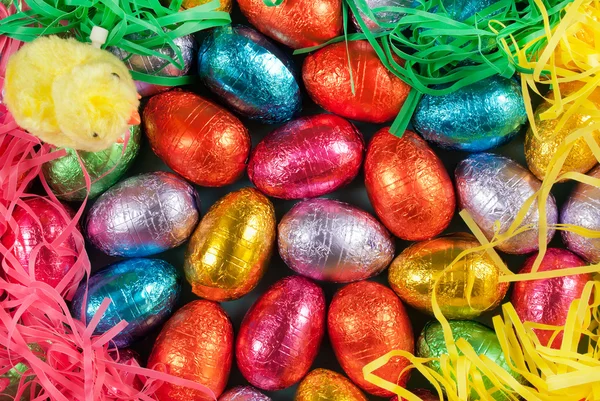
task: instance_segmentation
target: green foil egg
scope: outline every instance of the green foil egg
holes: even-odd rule
[[[16,364],[13,368],[0,376],[0,401],[30,401],[30,393],[31,387],[28,387],[26,391],[21,395],[20,400],[16,400],[15,397],[19,389],[19,385],[23,374],[29,370],[28,364],[21,362]],[[42,348],[37,343],[29,344],[29,349],[44,360]],[[30,381],[34,376],[30,371],[25,381]],[[40,390],[37,387],[35,391]]]
[[[99,195],[117,182],[131,165],[140,148],[141,135],[139,126],[131,126],[130,131],[130,138],[123,153],[124,138],[107,149],[97,152],[76,151],[70,148],[57,148],[52,151],[63,149],[67,152],[66,156],[48,162],[43,165],[43,173],[50,187],[58,198],[69,201],[82,201],[86,195],[86,189],[84,175],[80,166],[77,154],[78,153],[89,174],[92,183],[89,195],[90,199]]]

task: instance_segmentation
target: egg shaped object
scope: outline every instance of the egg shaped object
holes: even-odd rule
[[[342,0],[299,0],[285,1],[277,6],[269,6],[262,0],[238,0],[239,7],[249,22],[264,34],[286,45],[296,49],[319,45],[341,34],[343,21],[342,8]]]
[[[271,398],[265,395],[251,386],[237,386],[223,393],[219,399],[219,401],[271,401]]]
[[[95,334],[102,334],[111,329],[122,320],[128,321],[128,325],[112,339],[113,343],[120,348],[129,346],[136,340],[141,338],[151,330],[164,322],[171,314],[179,296],[180,290],[180,277],[176,269],[167,262],[156,259],[146,259],[138,258],[115,263],[93,273],[87,283],[83,282],[78,289],[73,300],[72,309],[74,317],[88,324],[96,314],[104,299],[108,298],[111,302],[96,327]]]
[[[522,208],[525,202],[540,189],[541,183],[526,169],[514,161],[505,157],[488,153],[483,153],[470,156],[459,163],[455,172],[457,191],[460,209],[465,209],[471,216],[488,239],[493,238],[495,224],[499,221],[499,233],[504,233],[512,224],[516,215]],[[532,225],[534,229],[523,232],[497,245],[498,249],[507,253],[520,254],[532,252],[538,249],[538,229],[539,215],[536,201],[532,205],[521,225]],[[557,223],[557,209],[554,197],[549,195],[546,206],[546,219],[549,227]],[[549,228],[547,234],[548,243],[554,235],[554,229]]]
[[[175,90],[159,94],[151,98],[145,108],[142,117],[147,137],[154,152],[173,170],[185,178],[201,186],[215,187],[228,185],[236,181],[243,174],[250,149],[250,138],[244,125],[232,114],[223,108],[193,93]]]
[[[286,264],[293,270],[302,275],[318,280],[337,282],[351,282],[365,279],[378,274],[387,267],[393,258],[395,247],[393,240],[385,227],[369,214],[349,204],[330,199],[320,198],[300,202],[293,207],[282,219],[278,227],[278,237],[279,253]]]
[[[349,380],[342,375],[333,371],[325,369],[316,369],[307,374],[298,387],[294,401],[368,401],[360,390]]]
[[[414,0],[365,0],[365,3],[372,12],[375,18],[376,19],[370,19],[360,8],[361,2],[357,0],[351,0],[351,2],[355,4],[359,11],[360,17],[363,20],[369,31],[376,33],[391,29],[406,14],[393,11],[372,11],[375,9],[383,7],[416,7],[419,3]],[[352,15],[352,20],[355,27],[358,31],[363,31],[355,15]]]
[[[411,389],[410,392],[419,397],[423,401],[440,401],[440,397],[439,397],[430,391],[425,389]],[[390,399],[390,401],[398,401],[398,396],[395,396]],[[399,400],[404,401],[404,399]]]
[[[183,0],[182,4],[182,8],[187,9],[206,4],[214,0]],[[220,4],[218,8],[215,9],[215,11],[224,11],[230,13],[232,9],[233,0],[219,0]]]
[[[266,136],[253,150],[248,167],[248,175],[253,184],[268,196],[286,199],[297,199],[315,197],[335,191],[350,182],[358,173],[363,159],[364,145],[362,135],[351,123],[340,117],[327,114],[321,114],[299,118],[283,125]]]
[[[140,148],[141,135],[139,126],[131,126],[129,130],[129,138],[124,136],[121,140],[105,150],[94,152],[78,151],[71,148],[55,148],[51,151],[58,151],[65,149],[66,155],[43,164],[42,169],[47,182],[55,195],[60,199],[71,201],[82,201],[86,197],[95,198],[117,182],[125,173],[132,164]],[[88,193],[83,172],[80,163],[80,159],[86,169],[91,181],[91,187]],[[123,150],[126,140],[127,146]]]
[[[199,198],[194,188],[178,176],[165,172],[154,172],[131,177],[119,183],[100,196],[89,211],[86,222],[86,234],[91,243],[106,254],[114,256],[137,257],[152,255],[180,245],[190,236],[199,220]]]
[[[340,42],[329,45],[307,56],[303,64],[302,75],[307,91],[314,102],[329,112],[354,120],[375,123],[383,123],[391,120],[397,116],[410,91],[410,86],[398,78],[382,64],[371,44],[367,40],[359,41]],[[352,69],[352,75],[356,81],[354,94],[352,91],[351,78],[349,63]]]
[[[364,171],[367,193],[378,217],[393,234],[403,239],[411,241],[429,239],[442,232],[449,224],[454,214],[456,203],[452,182],[443,164],[426,142],[411,131],[406,131],[401,139],[389,133],[389,128],[383,128],[375,134],[368,146]]]
[[[300,88],[296,79],[296,72],[292,60],[265,37],[254,29],[244,26],[225,26],[213,29],[203,41],[198,56],[198,73],[205,85],[233,110],[244,116],[257,121],[270,124],[288,121],[301,110],[302,102]]]
[[[298,276],[290,276],[279,281],[262,294],[246,314],[241,325],[236,344],[236,358],[240,372],[252,386],[271,391],[284,389],[300,381],[308,371],[318,352],[325,328],[325,299],[322,289],[308,279]]]
[[[380,284],[367,281],[361,281],[347,285],[336,293],[331,303],[328,314],[328,332],[331,344],[338,361],[349,378],[362,389],[374,395],[382,397],[391,397],[392,393],[369,382],[364,378],[362,369],[367,364],[393,350],[402,350],[413,353],[414,349],[413,331],[409,318],[401,301],[392,290]],[[410,363],[404,358],[393,357],[385,366],[372,372],[377,376],[404,387],[409,377],[409,373],[399,374]]]
[[[257,284],[265,272],[270,258],[275,239],[276,221],[273,205],[267,198],[254,188],[245,188],[228,194],[213,205],[201,221],[191,238],[188,246],[184,263],[184,271],[194,293],[201,297],[216,301],[222,301],[236,299],[250,292]]]
[[[515,80],[497,76],[493,76],[460,89],[450,94],[441,96],[425,95],[421,98],[413,117],[413,126],[425,139],[443,148],[477,152],[494,148],[507,142],[518,133],[521,127],[526,121],[527,117],[520,85]]]
[[[449,319],[471,319],[499,305],[508,290],[508,283],[500,283],[501,271],[494,263],[490,256],[484,251],[469,254],[453,265],[449,267],[458,255],[466,250],[480,246],[476,238],[470,234],[458,233],[413,244],[404,250],[392,263],[389,270],[389,284],[403,301],[415,308],[433,314],[432,301],[434,286],[437,281],[437,302],[444,316]]]
[[[165,371],[172,375],[199,383],[207,387],[218,397],[224,390],[228,379],[233,357],[233,327],[224,310],[216,303],[204,300],[197,300],[189,303],[175,313],[165,324],[156,340],[147,364],[148,368]],[[161,401],[214,401],[213,397],[202,391],[168,383],[163,383],[154,394]]]

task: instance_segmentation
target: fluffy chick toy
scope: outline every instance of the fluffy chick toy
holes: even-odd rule
[[[98,151],[106,148],[118,141],[129,126],[139,124],[139,100],[134,82],[127,68],[117,57],[106,51],[72,39],[62,39],[56,36],[39,37],[24,46],[10,58],[6,69],[4,101],[18,124],[45,142],[57,146],[89,151]]]

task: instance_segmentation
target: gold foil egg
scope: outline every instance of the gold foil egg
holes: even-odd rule
[[[315,369],[308,374],[301,382],[295,396],[294,401],[367,401],[362,392],[349,380],[340,374],[326,369]]]
[[[389,284],[402,300],[415,308],[432,313],[431,300],[435,282],[439,279],[436,295],[438,303],[444,316],[449,319],[472,319],[487,310],[495,308],[504,297],[508,289],[508,283],[499,283],[500,271],[485,251],[468,254],[442,275],[447,266],[463,251],[480,245],[473,235],[463,233],[457,233],[414,244],[403,251],[392,263],[389,269]]]
[[[208,3],[213,0],[183,0],[182,4],[182,8],[187,9],[202,5]],[[213,11],[224,11],[230,13],[232,9],[232,0],[220,0],[220,6]]]
[[[262,277],[266,269],[275,240],[276,222],[273,205],[267,198],[254,188],[245,188],[228,194],[213,205],[201,221],[191,238],[188,247],[184,264],[185,275],[194,293],[201,297],[215,301],[222,301],[236,299],[250,292]]]

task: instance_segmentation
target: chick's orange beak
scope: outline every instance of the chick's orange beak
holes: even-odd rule
[[[128,122],[128,125],[139,125],[141,121],[141,119],[138,111],[136,110],[135,109],[130,118]]]

